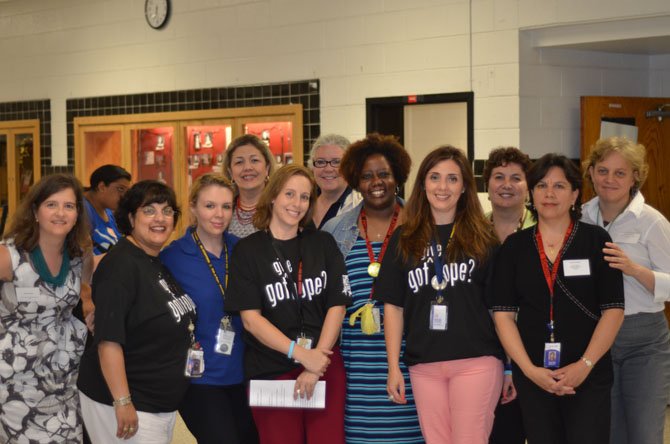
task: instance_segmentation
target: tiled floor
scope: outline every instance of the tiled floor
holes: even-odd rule
[[[172,444],[197,444],[196,441],[190,433],[181,419],[179,415],[178,415],[176,424],[173,436]]]
[[[183,423],[179,417],[178,417],[173,438],[172,444],[196,444],[196,441],[188,431]],[[666,444],[670,444],[670,407],[666,411],[666,421],[664,443]]]

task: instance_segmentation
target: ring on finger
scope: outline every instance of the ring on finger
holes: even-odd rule
[[[296,389],[296,393],[300,394],[301,392],[301,390],[300,389]]]

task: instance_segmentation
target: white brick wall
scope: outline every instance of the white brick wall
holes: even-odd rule
[[[286,81],[318,77],[322,80],[322,128],[356,138],[365,132],[365,97],[474,91],[476,157],[485,157],[492,146],[520,143],[531,153],[553,149],[575,155],[574,98],[583,93],[618,93],[670,95],[670,62],[667,57],[650,58],[644,73],[624,65],[632,60],[616,56],[586,55],[563,50],[537,52],[530,44],[519,45],[519,30],[564,23],[640,17],[670,13],[668,0],[468,0],[173,0],[173,15],[166,29],[154,32],[146,25],[143,15],[144,0],[23,0],[0,3],[0,101],[52,98],[53,157],[56,163],[65,163],[64,105],[66,98]]]

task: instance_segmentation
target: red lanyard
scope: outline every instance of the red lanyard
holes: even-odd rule
[[[382,261],[388,245],[389,240],[396,226],[400,210],[400,206],[397,202],[394,207],[392,218],[378,256],[375,260],[373,249],[367,233],[367,219],[364,207],[361,210],[360,217],[364,232],[366,245],[369,259],[371,264],[376,262],[380,264]],[[373,298],[374,286],[373,286],[370,293],[369,300]]]
[[[561,261],[564,247],[574,227],[574,221],[571,221],[569,226],[564,236],[563,242],[559,251],[554,261],[551,272],[549,269],[549,262],[544,249],[542,238],[539,228],[536,231],[536,241],[538,245],[541,263],[544,275],[550,294],[550,321],[548,326],[550,331],[550,338],[553,343],[554,341],[554,302],[554,287]]]

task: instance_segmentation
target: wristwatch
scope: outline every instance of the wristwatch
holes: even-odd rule
[[[593,362],[587,358],[583,356],[582,355],[581,359],[586,365],[588,368],[592,368],[593,366]]]

